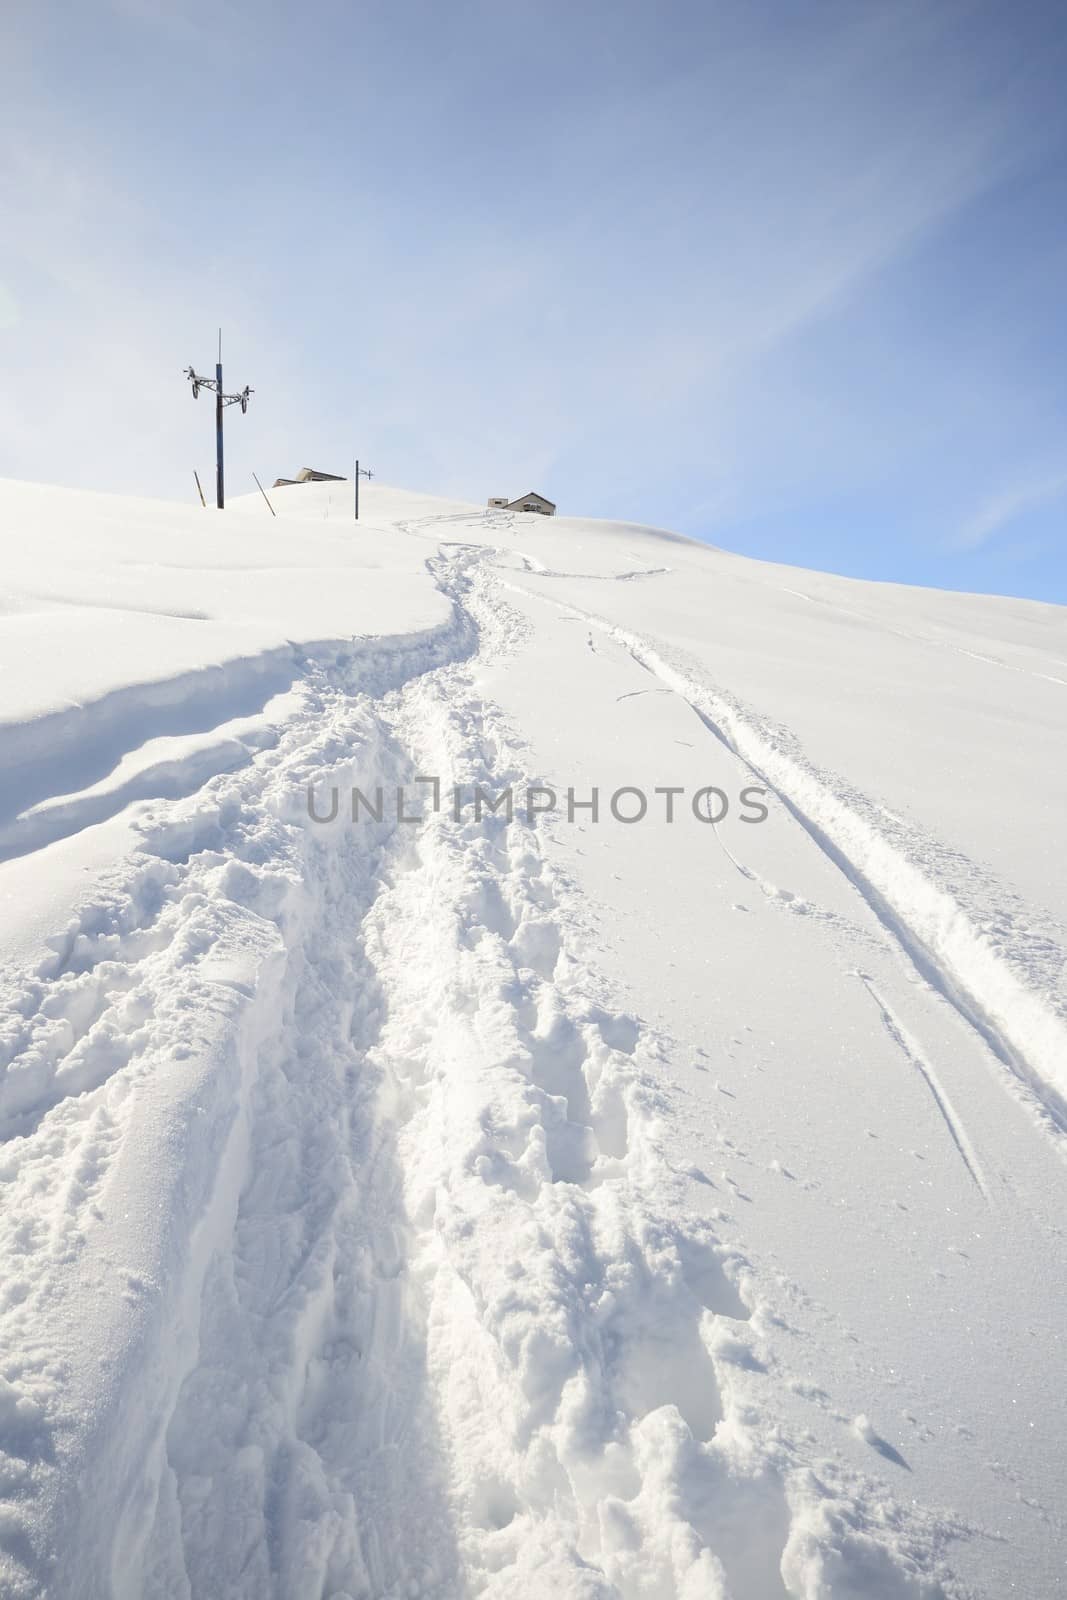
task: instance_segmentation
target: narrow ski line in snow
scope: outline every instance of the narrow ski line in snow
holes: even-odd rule
[[[816,905],[809,900],[768,880],[736,856],[727,843],[720,825],[714,824],[712,830],[721,850],[741,877],[754,885],[775,910],[794,916],[800,916],[830,928],[843,929],[854,944],[869,945],[875,942],[874,937],[868,929],[837,911],[832,911]],[[741,761],[741,765],[754,777],[762,781],[761,776],[747,762]]]
[[[926,1087],[970,1178],[988,1203],[990,1199],[989,1189],[979,1161],[959,1113],[955,1110],[934,1069],[922,1053],[919,1046],[877,989],[868,974],[856,972],[875,1002],[887,1031],[902,1054],[916,1070]],[[713,831],[722,851],[741,876],[756,886],[762,894],[776,909],[805,916],[833,927],[845,926],[852,942],[862,943],[871,939],[870,934],[858,925],[843,918],[840,913],[823,910],[769,882],[735,856],[723,837],[721,828],[716,826]]]
[[[783,730],[766,728],[725,691],[670,663],[640,636],[567,602],[586,624],[613,639],[692,707],[712,734],[774,793],[819,849],[853,885],[924,980],[948,1001],[1008,1073],[1012,1089],[1054,1141],[1061,1156],[1067,1160],[1067,1019],[1053,986],[1067,959],[1058,942],[1014,917],[1006,892],[997,908],[970,907],[958,896],[958,885],[939,882],[938,857],[949,853],[932,841],[917,846],[917,831],[895,840],[884,816],[877,824],[864,797],[836,778],[812,766]],[[981,874],[973,865],[953,856],[948,863],[956,874],[968,867],[981,892]],[[538,595],[534,597],[563,610],[563,604]]]
[[[951,1103],[932,1066],[924,1058],[911,1035],[867,974],[858,971],[858,976],[877,1007],[888,1032],[898,1047],[922,1078],[933,1099],[959,1155],[973,1182],[988,1201],[989,1193],[982,1169],[961,1119]]]

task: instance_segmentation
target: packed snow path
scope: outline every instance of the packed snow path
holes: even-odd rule
[[[672,575],[639,529],[574,552],[537,520],[399,505],[378,532],[424,559],[449,618],[399,638],[274,661],[279,674],[218,731],[188,720],[166,762],[143,756],[54,801],[43,782],[10,813],[12,874],[120,815],[137,833],[33,970],[12,968],[0,1090],[3,1284],[0,1294],[0,1570],[6,1595],[183,1597],[343,1596],[880,1597],[1060,1592],[1065,1417],[1055,1361],[1063,1295],[1062,928],[1016,886],[844,777],[666,630],[647,627],[650,591]],[[710,824],[683,810],[700,786],[766,791],[766,822]],[[682,793],[676,820],[615,821],[607,801],[625,787]],[[605,815],[523,812],[529,787],[601,794]],[[1055,685],[1056,673],[959,646],[928,625],[923,645]],[[867,623],[913,642],[923,623],[879,616]],[[511,788],[513,817],[472,802]]]

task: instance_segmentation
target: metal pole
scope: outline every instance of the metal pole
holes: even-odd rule
[[[223,442],[223,379],[221,357],[221,329],[219,329],[219,338],[218,361],[216,367],[217,390],[216,401],[217,482],[217,509],[224,509],[224,465]]]
[[[354,492],[355,496],[355,520],[358,521],[359,517],[359,482],[360,472],[358,458],[355,465],[355,476],[354,480],[355,488]]]

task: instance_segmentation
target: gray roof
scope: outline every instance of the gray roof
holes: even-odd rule
[[[530,490],[519,496],[509,503],[511,507],[526,499],[535,498],[546,504],[552,506],[555,510],[555,503],[543,495],[536,491]]]

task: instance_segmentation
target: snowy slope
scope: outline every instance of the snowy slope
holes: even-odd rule
[[[1067,1404],[1063,1392],[1067,881],[1058,860],[1067,615],[1057,607],[864,584],[747,561],[650,528],[496,513],[372,486],[356,528],[343,484],[278,490],[276,521],[256,496],[217,514],[19,485],[0,486],[5,578],[0,598],[0,961],[0,1593],[14,1597],[666,1597],[1055,1596],[1064,1588]],[[513,793],[513,816],[473,800]]]

